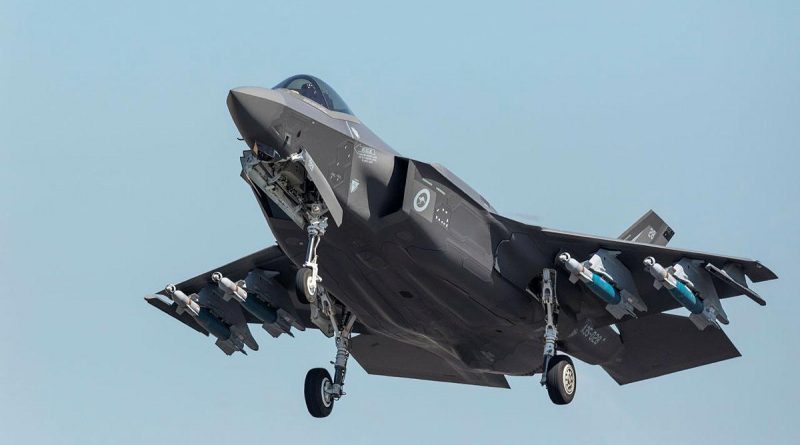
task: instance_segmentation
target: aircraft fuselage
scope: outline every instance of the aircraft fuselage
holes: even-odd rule
[[[358,316],[360,323],[372,331],[462,362],[472,369],[507,374],[529,374],[541,366],[542,331],[530,327],[542,321],[541,307],[528,292],[503,279],[494,268],[494,253],[498,243],[509,238],[510,232],[492,215],[487,202],[444,168],[403,158],[354,117],[326,110],[292,91],[245,88],[232,90],[227,104],[249,148],[256,145],[282,159],[301,151],[307,152],[328,183],[341,209],[340,226],[332,222],[319,249],[322,284]],[[306,251],[306,232],[263,197],[259,201],[278,244],[298,266],[303,264]]]

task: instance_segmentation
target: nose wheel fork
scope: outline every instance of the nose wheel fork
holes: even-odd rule
[[[305,261],[302,267],[298,269],[296,277],[296,285],[298,297],[306,303],[312,303],[316,302],[319,286],[321,279],[319,275],[318,258],[317,250],[323,236],[327,227],[327,218],[320,216],[323,210],[323,206],[319,204],[312,204],[307,227],[308,238]]]

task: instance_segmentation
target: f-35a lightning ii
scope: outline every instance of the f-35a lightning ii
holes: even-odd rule
[[[350,354],[371,374],[507,388],[506,375],[523,376],[539,374],[554,404],[569,404],[576,392],[576,373],[571,357],[602,368],[621,385],[740,356],[720,326],[729,322],[720,300],[743,294],[762,306],[766,302],[746,284],[778,278],[758,261],[665,247],[675,232],[651,210],[617,239],[576,234],[527,224],[499,215],[481,195],[444,167],[401,156],[364,125],[330,86],[314,76],[296,75],[270,89],[249,87],[231,89],[227,99],[228,108],[247,148],[241,156],[241,176],[252,191],[278,244],[147,296],[146,301],[204,335],[214,335],[218,347],[227,354],[259,349],[247,325],[260,324],[272,337],[313,328],[336,341],[333,378],[323,367],[310,370],[304,383],[307,410],[315,417],[326,417],[341,397]],[[683,307],[686,317],[663,312]]]

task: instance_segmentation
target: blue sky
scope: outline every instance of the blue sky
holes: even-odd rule
[[[562,443],[790,443],[800,441],[797,421],[800,309],[793,280],[798,279],[800,96],[800,2],[506,2],[436,5],[431,2],[208,2],[29,2],[1,0],[0,9],[0,297],[0,443],[62,444],[223,443],[342,439],[349,443],[527,443],[558,440]],[[243,85],[271,86],[298,71],[316,74],[335,87],[362,120],[403,155],[444,164],[483,194],[502,213],[550,227],[615,236],[651,207],[675,227],[674,246],[759,258],[782,278],[754,287],[770,302],[764,309],[743,298],[724,302],[732,324],[725,328],[744,357],[620,388],[601,369],[578,363],[578,395],[570,407],[554,407],[534,378],[511,378],[511,391],[369,376],[354,363],[348,376],[347,395],[329,419],[315,420],[307,415],[302,397],[304,373],[333,359],[333,343],[315,332],[273,341],[256,329],[261,351],[227,358],[210,341],[145,305],[143,295],[274,243],[253,197],[238,175],[241,145],[224,103],[228,89]]]

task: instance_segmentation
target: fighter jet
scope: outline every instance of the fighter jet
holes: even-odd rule
[[[767,303],[747,284],[778,278],[768,268],[754,260],[666,247],[674,232],[656,213],[649,211],[618,238],[584,235],[527,224],[499,214],[486,199],[445,167],[402,156],[368,128],[329,85],[312,75],[295,75],[269,88],[245,87],[230,90],[226,104],[246,147],[241,156],[241,177],[251,189],[277,244],[145,297],[147,302],[202,334],[214,336],[217,346],[227,354],[259,349],[248,325],[259,324],[273,337],[314,328],[335,342],[334,376],[323,368],[310,369],[305,380],[305,401],[311,416],[326,417],[342,397],[348,360],[351,354],[369,374],[507,388],[507,376],[538,375],[554,404],[569,404],[575,396],[577,379],[573,358],[600,367],[622,385],[736,357],[741,355],[720,326],[730,323],[721,302],[725,298],[743,295],[763,306]]]

